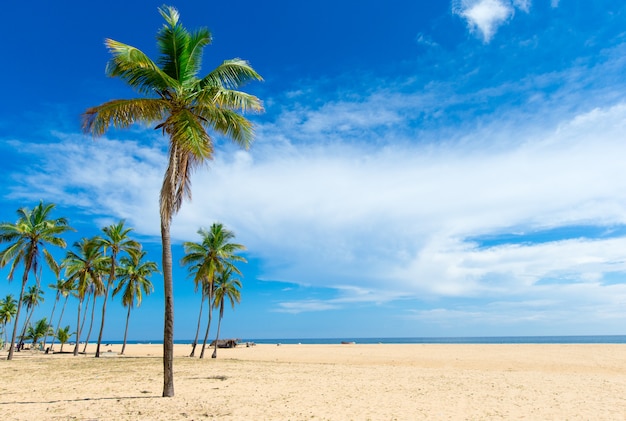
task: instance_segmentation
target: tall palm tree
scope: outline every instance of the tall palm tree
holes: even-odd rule
[[[213,223],[209,230],[201,228],[198,232],[202,239],[200,243],[186,242],[183,244],[186,254],[181,260],[181,264],[189,266],[191,270],[195,271],[195,277],[207,283],[209,308],[209,318],[201,351],[200,358],[203,358],[211,322],[213,302],[215,274],[229,269],[239,274],[239,270],[234,265],[234,261],[246,262],[244,258],[235,253],[246,249],[243,245],[231,242],[235,235],[232,231],[225,229],[222,223]]]
[[[217,347],[219,339],[221,321],[223,317],[225,304],[225,300],[229,301],[233,309],[235,304],[240,302],[241,295],[240,290],[242,285],[239,279],[232,278],[232,269],[228,268],[216,277],[214,296],[214,307],[219,309],[219,315],[217,333],[212,358],[217,358]]]
[[[109,267],[109,271],[107,283],[105,284],[104,297],[102,308],[102,317],[95,356],[97,359],[100,355],[100,349],[105,321],[106,306],[110,288],[116,280],[116,270],[118,254],[123,251],[130,255],[139,253],[140,244],[129,238],[128,235],[132,230],[132,228],[124,228],[125,221],[121,220],[117,224],[113,224],[102,229],[105,235],[101,239],[101,246],[110,251]]]
[[[156,262],[148,261],[141,262],[147,253],[143,251],[140,251],[121,258],[117,273],[119,276],[119,282],[113,292],[113,297],[122,291],[122,304],[128,308],[125,329],[123,344],[121,354],[124,354],[127,339],[128,325],[131,310],[136,302],[137,308],[141,305],[143,294],[149,295],[153,290],[153,285],[148,278],[154,273],[159,271]]]
[[[51,327],[46,318],[44,318],[37,321],[34,325],[30,325],[26,331],[26,335],[22,338],[32,340],[32,348],[35,348],[39,340],[40,339],[50,334]]]
[[[96,285],[101,284],[101,279],[100,275],[106,264],[106,259],[102,254],[99,244],[99,239],[97,238],[84,238],[73,245],[77,252],[70,250],[67,253],[63,263],[67,280],[72,283],[72,289],[75,293],[78,300],[76,340],[76,344],[74,350],[74,356],[78,355],[79,344],[81,332],[81,308],[84,300],[92,284]]]
[[[59,300],[61,295],[61,291],[63,288],[64,280],[61,279],[61,266],[55,262],[55,266],[52,269],[57,279],[57,283],[55,284],[52,283],[47,286],[56,291],[55,298],[51,312],[50,318],[49,318],[52,331],[51,335],[54,339],[53,315],[56,309],[56,306]],[[45,336],[43,343],[43,347],[45,348],[48,336]]]
[[[160,207],[162,250],[162,265],[164,280],[164,350],[163,355],[164,377],[163,397],[174,396],[173,367],[173,287],[170,227],[173,216],[180,210],[183,200],[191,197],[190,177],[195,168],[213,157],[214,147],[209,130],[224,135],[243,147],[248,149],[253,137],[252,123],[237,112],[262,112],[262,102],[256,97],[237,90],[247,82],[262,79],[247,62],[240,59],[227,60],[204,77],[199,77],[203,48],[211,43],[211,33],[204,27],[190,33],[179,21],[179,13],[174,7],[164,6],[158,9],[166,24],[157,32],[157,43],[160,56],[156,63],[141,51],[129,45],[108,38],[105,43],[113,57],[108,63],[107,74],[112,77],[119,77],[140,93],[143,98],[113,100],[87,110],[83,116],[83,131],[96,136],[104,135],[110,125],[124,129],[137,122],[155,124],[169,139],[168,166],[165,173],[160,194]]]
[[[103,295],[105,287],[102,281],[102,277],[107,270],[103,266],[98,273],[98,277],[96,282],[90,284],[88,293],[89,291],[93,298],[91,305],[91,311],[90,322],[85,339],[82,353],[86,353],[89,342],[90,337],[93,327],[95,316],[96,305],[97,297]],[[81,332],[84,325],[88,306],[88,304],[85,309],[85,314],[81,328]]]
[[[35,307],[44,302],[44,291],[40,290],[39,285],[31,285],[28,289],[24,296],[23,303],[26,309],[27,313],[27,317],[23,327],[21,336],[20,343],[22,342],[25,335],[27,329],[30,325],[30,320],[34,311]]]
[[[58,266],[59,271],[57,274],[57,280],[56,284],[51,283],[47,286],[52,289],[56,291],[55,297],[55,301],[51,312],[50,319],[51,325],[54,329],[53,323],[53,319],[56,307],[61,297],[65,297],[64,303],[61,312],[57,326],[61,326],[60,325],[67,301],[70,294],[71,286],[66,280],[60,278],[60,271],[62,268],[61,264]],[[54,344],[55,335],[53,333],[50,347],[52,351]],[[47,336],[44,340],[44,347],[45,349]]]
[[[4,333],[5,338],[4,341],[6,343],[8,339],[7,337],[6,326],[8,324],[12,321],[15,316],[17,312],[17,301],[14,299],[12,294],[8,294],[4,299],[0,299],[0,323],[2,326],[2,330]]]
[[[201,324],[204,302],[211,294],[212,288],[212,284],[206,283],[206,278],[202,278],[197,275],[197,270],[199,266],[197,265],[189,269],[190,273],[193,275],[194,283],[194,293],[201,289],[201,299],[198,318],[196,333],[192,344],[192,348],[191,352],[189,356],[194,357],[199,335]],[[209,318],[211,315],[209,312]]]
[[[16,223],[0,222],[0,242],[7,242],[11,243],[8,247],[0,252],[0,268],[4,267],[8,262],[12,261],[8,277],[9,281],[13,279],[13,275],[16,268],[21,262],[24,266],[24,271],[11,342],[7,359],[11,360],[13,356],[18,323],[29,272],[37,273],[41,253],[50,267],[54,259],[46,248],[47,244],[65,248],[67,243],[59,236],[71,229],[65,218],[50,219],[50,214],[56,205],[40,203],[32,209],[22,208],[17,211],[18,219]]]

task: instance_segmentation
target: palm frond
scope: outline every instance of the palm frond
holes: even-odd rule
[[[185,70],[185,76],[184,81],[187,82],[197,78],[197,75],[200,70],[202,64],[203,48],[212,43],[212,36],[210,31],[206,28],[199,28],[199,29],[191,33],[189,38],[187,47],[188,53],[188,61]]]
[[[199,83],[200,89],[204,89],[212,87],[220,87],[230,89],[238,88],[253,80],[262,81],[263,79],[250,65],[248,62],[239,58],[226,60],[207,75]]]
[[[110,39],[106,39],[105,44],[112,56],[106,67],[106,74],[111,77],[120,77],[141,94],[154,95],[161,91],[169,89],[175,90],[180,88],[178,80],[159,68],[149,57],[140,50],[132,46]]]
[[[232,110],[228,109],[219,108],[212,106],[202,106],[194,108],[194,111],[205,120],[205,124],[217,132],[229,138],[239,146],[245,149],[249,148],[254,136],[253,124],[248,119]]]
[[[96,137],[104,134],[109,128],[111,124],[117,128],[127,128],[132,124],[139,121],[143,121],[151,123],[162,120],[170,107],[170,103],[166,100],[161,99],[143,98],[135,99],[113,100],[95,107],[89,108],[82,116],[82,128],[85,133],[89,133]]]

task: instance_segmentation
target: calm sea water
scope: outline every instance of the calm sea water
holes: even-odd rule
[[[259,344],[338,344],[342,342],[354,342],[358,344],[376,344],[380,343],[387,344],[626,344],[626,335],[610,335],[606,336],[596,335],[588,336],[519,336],[497,337],[423,337],[401,338],[286,338],[257,339],[253,338],[240,338],[241,342],[253,342]],[[145,343],[160,344],[162,339],[150,340],[128,341],[129,344]],[[175,340],[174,344],[191,344],[193,340]],[[106,343],[121,344],[123,341],[102,341]]]

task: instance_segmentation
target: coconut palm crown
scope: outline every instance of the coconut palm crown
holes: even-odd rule
[[[246,61],[239,59],[226,60],[205,76],[199,77],[203,48],[211,43],[211,32],[204,27],[190,33],[179,21],[179,12],[173,7],[163,6],[158,10],[166,22],[156,35],[160,58],[155,62],[137,48],[108,38],[105,43],[112,56],[105,72],[112,77],[119,77],[143,96],[142,98],[113,100],[87,110],[83,116],[83,130],[95,136],[102,136],[112,125],[117,128],[126,128],[137,122],[153,124],[169,138],[168,165],[165,171],[160,196],[160,207],[165,305],[164,326],[164,381],[163,396],[173,396],[173,289],[170,232],[171,218],[179,211],[184,198],[191,198],[190,177],[194,168],[213,157],[214,147],[210,131],[222,134],[244,148],[249,147],[253,136],[252,124],[238,112],[262,112],[262,105],[258,97],[236,90],[249,81],[263,79]]]

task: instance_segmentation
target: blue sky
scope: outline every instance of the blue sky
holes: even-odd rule
[[[205,52],[204,73],[229,57],[248,59],[266,81],[246,87],[265,102],[266,113],[253,117],[257,136],[250,151],[239,150],[218,137],[216,159],[193,176],[193,201],[185,203],[172,226],[175,261],[182,256],[181,242],[197,240],[196,230],[220,220],[247,246],[241,305],[225,314],[222,332],[225,337],[260,338],[624,334],[626,315],[626,181],[622,157],[626,156],[626,6],[620,1],[545,0],[327,1],[305,2],[279,1],[225,3],[187,0],[175,3],[187,28],[207,26],[215,38]],[[102,42],[108,37],[130,44],[155,57],[155,33],[163,22],[156,9],[162,2],[111,2],[103,4],[68,1],[5,5],[3,78],[5,100],[0,103],[1,220],[15,221],[15,210],[42,200],[57,203],[56,216],[66,216],[78,231],[68,236],[68,244],[124,217],[155,261],[160,262],[158,197],[167,142],[153,128],[138,126],[94,140],[80,133],[80,114],[89,106],[136,95],[121,82],[104,76],[108,54]],[[200,299],[183,269],[175,266],[176,339],[192,338]],[[162,279],[156,276],[155,291],[131,317],[130,337],[155,340],[162,336]],[[121,339],[125,312],[116,299],[111,305],[104,338]],[[19,282],[1,282],[0,296],[18,292]],[[49,316],[53,293],[46,291],[46,302],[34,317]],[[64,322],[73,323],[76,303],[70,301]],[[52,274],[44,272],[44,283],[52,282]]]

